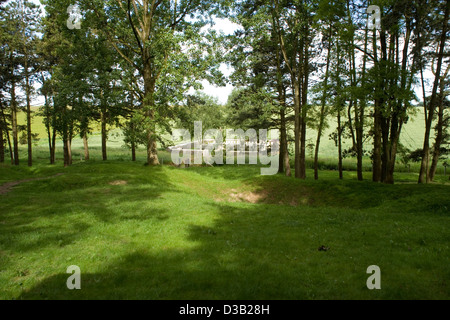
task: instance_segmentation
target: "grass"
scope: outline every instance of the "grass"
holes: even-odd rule
[[[259,168],[254,166],[234,166],[175,168],[169,165],[171,155],[160,152],[160,160],[166,165],[153,168],[144,166],[145,152],[140,150],[137,163],[129,163],[130,151],[123,148],[119,131],[113,131],[108,144],[110,161],[102,162],[99,134],[90,137],[91,162],[82,161],[83,150],[80,138],[73,141],[74,167],[63,168],[60,144],[57,154],[57,166],[47,165],[48,153],[44,137],[34,149],[35,166],[26,168],[26,150],[21,151],[22,163],[16,167],[0,163],[0,184],[32,178],[52,178],[22,183],[0,198],[0,299],[342,299],[450,299],[450,293],[450,214],[450,180],[439,171],[436,184],[417,186],[417,168],[413,166],[410,174],[398,166],[395,186],[370,183],[370,160],[366,159],[365,182],[356,182],[355,160],[345,160],[344,181],[337,180],[336,160],[332,159],[333,150],[322,155],[320,181],[313,181],[311,169],[305,182],[281,176],[260,176]],[[74,264],[81,268],[81,290],[71,291],[66,288],[67,268]],[[368,291],[366,270],[371,264],[381,267],[381,290]],[[329,251],[318,251],[321,246],[328,247]]]
[[[356,181],[353,172],[345,172],[345,181],[337,181],[335,171],[321,171],[321,181],[300,181],[280,176],[261,177],[257,167],[239,166],[176,168],[169,166],[152,168],[143,166],[143,161],[134,163],[120,161],[86,163],[78,162],[71,168],[52,167],[39,162],[35,168],[0,166],[0,175],[3,181],[65,174],[51,179],[24,183],[15,187],[10,193],[1,196],[0,225],[0,299],[349,299],[450,299],[449,198],[450,185],[439,184],[422,186],[408,183],[388,186]],[[371,291],[366,288],[367,268],[371,265],[380,265],[382,290]],[[81,268],[82,290],[68,291],[66,268],[74,264]],[[406,182],[417,180],[413,175],[400,173],[396,179]],[[317,250],[322,245],[331,248],[325,252]]]

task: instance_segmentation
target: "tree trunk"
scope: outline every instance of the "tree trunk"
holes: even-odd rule
[[[338,154],[339,160],[338,165],[339,175],[339,179],[343,180],[343,165],[342,146],[342,136],[341,117],[341,106],[339,106],[338,111],[338,115],[337,119],[338,125]]]
[[[69,137],[69,127],[67,119],[67,106],[64,105],[63,109],[62,110],[61,118],[63,123],[62,126],[62,133],[63,147],[64,163],[64,167],[67,167],[71,165],[71,157]]]
[[[12,82],[11,91],[11,119],[12,127],[13,143],[14,151],[13,149],[14,157],[14,165],[18,166],[19,164],[19,157],[18,136],[18,131],[17,112],[17,108],[15,90],[15,84],[16,83]]]
[[[45,102],[45,123],[47,134],[49,150],[50,158],[50,164],[54,164],[54,162],[52,162],[52,138],[50,120],[50,112],[49,107],[48,98],[47,94],[44,94]]]
[[[64,163],[64,167],[66,167],[70,166],[69,151],[69,147],[67,131],[66,130],[63,134],[63,145]]]
[[[56,160],[55,153],[56,155],[56,130],[57,129],[53,128],[52,141],[51,151],[50,158],[50,162],[53,166],[55,164]]]
[[[135,162],[136,160],[136,136],[135,129],[133,121],[133,119],[130,124],[131,135],[132,135],[131,139],[131,143],[132,161]]]
[[[373,182],[381,182],[382,172],[381,143],[381,110],[382,103],[380,98],[376,98],[374,108],[374,129],[373,134],[374,138],[373,163]],[[374,30],[373,35],[373,43],[375,63],[375,68],[379,69],[378,60],[377,45],[377,41],[376,30]]]
[[[298,80],[294,80],[294,111],[295,121],[294,128],[295,158],[295,163],[294,167],[295,171],[295,178],[300,178],[300,162],[301,164],[300,157],[300,115],[300,85]],[[295,78],[295,75],[292,76]]]
[[[52,129],[52,133],[50,149],[50,164],[53,165],[56,163],[56,155],[55,157],[56,151],[56,141],[57,131],[56,126],[57,114],[54,110],[50,117],[50,111],[48,108],[49,125]],[[53,91],[53,105],[55,109],[55,102],[54,100],[55,94]],[[50,124],[50,120],[51,118],[51,126]]]
[[[429,163],[430,147],[429,143],[431,132],[432,123],[437,103],[438,98],[437,93],[438,88],[441,77],[441,72],[443,61],[444,53],[447,37],[448,24],[450,7],[450,1],[447,1],[441,38],[439,52],[438,57],[438,61],[435,78],[431,99],[425,134],[423,153],[423,158],[422,160],[419,178],[419,183],[430,182],[429,168],[428,167]]]
[[[107,127],[107,109],[105,101],[104,102],[103,91],[101,94],[101,123],[101,137],[102,155],[102,159],[103,161],[107,161],[107,140],[108,136]]]
[[[3,119],[0,119],[0,163],[4,163],[5,159],[5,142],[6,140],[4,138],[3,128],[4,126]]]
[[[440,151],[444,136],[444,106],[445,92],[444,94],[445,88],[445,79],[448,74],[448,71],[445,76],[441,78],[440,89],[439,100],[438,123],[436,129],[436,136],[434,146],[432,162],[430,169],[429,178],[430,182],[434,181],[440,156]]]
[[[9,152],[10,153],[11,165],[14,165],[13,149],[12,148],[9,132],[7,124],[7,122],[6,117],[2,108],[1,110],[0,108],[3,121],[4,127],[4,132],[6,136],[6,140],[8,144]]]
[[[32,158],[32,138],[31,117],[31,104],[30,100],[31,92],[29,75],[28,68],[28,58],[26,54],[25,59],[25,67],[26,95],[27,119],[27,137],[28,159],[28,166],[31,167],[33,163]]]
[[[84,132],[83,137],[84,153],[84,159],[85,161],[89,161],[90,159],[88,143],[88,139],[87,134],[88,133]]]
[[[281,110],[281,149],[280,153],[281,155],[280,160],[281,158],[282,168],[281,172],[282,174],[284,170],[284,172],[287,177],[291,177],[291,171],[290,164],[287,137],[286,120],[285,113],[285,109]]]
[[[355,150],[356,150],[356,140],[355,131],[353,125],[352,113],[352,109],[355,108],[355,111],[358,107],[357,103],[357,99],[351,99],[347,110],[347,114],[350,132],[351,132],[352,144],[352,149]]]
[[[72,151],[71,146],[73,138],[72,133],[73,132],[70,132],[68,140],[68,147],[67,145],[68,153],[68,159],[69,165],[72,165],[73,163]]]
[[[131,140],[131,148],[132,158],[132,162],[136,162],[136,136],[134,124],[133,120],[132,118],[130,122]],[[131,103],[130,103],[132,111],[134,108],[134,97],[132,93],[131,95]]]
[[[154,112],[153,108],[154,108],[155,79],[152,76],[151,71],[151,67],[146,60],[144,67],[144,82],[145,98],[144,105],[147,124],[147,164],[150,166],[156,166],[160,164],[158,159],[156,137],[155,138],[156,130]]]
[[[105,115],[102,111],[101,118],[101,137],[102,155],[102,159],[103,161],[107,161],[107,131],[106,124]]]
[[[319,160],[319,156],[320,144],[325,120],[326,104],[327,100],[328,84],[329,72],[331,56],[332,38],[332,26],[330,23],[329,30],[329,44],[326,63],[326,67],[324,85],[322,96],[319,125],[316,143],[314,161],[314,176],[315,180],[319,180],[319,166],[318,164]]]
[[[307,39],[304,47],[304,58],[302,61],[303,76],[301,96],[301,117],[300,121],[301,125],[301,136],[300,159],[300,179],[306,180],[306,136],[307,132],[306,123],[308,100],[309,71],[309,61],[310,59],[309,44]],[[305,32],[305,37],[307,38],[309,30],[307,29]],[[310,28],[307,25],[306,28]]]

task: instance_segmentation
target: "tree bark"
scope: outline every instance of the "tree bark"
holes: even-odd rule
[[[306,180],[306,137],[307,131],[306,122],[308,102],[308,96],[309,74],[309,58],[310,60],[309,43],[306,39],[304,46],[304,59],[302,59],[302,76],[301,105],[301,117],[300,121],[301,127],[301,132],[300,139],[301,137],[300,156],[300,179]],[[309,34],[309,26],[305,26],[306,30],[304,34],[305,38],[308,38]]]
[[[338,123],[338,165],[339,175],[339,179],[343,180],[343,165],[342,146],[342,136],[341,117],[341,106],[339,106],[338,111],[337,121]]]
[[[47,134],[49,150],[50,158],[50,164],[54,164],[54,162],[52,162],[52,138],[50,120],[50,112],[49,107],[48,98],[47,94],[44,94],[45,104],[45,123]]]
[[[148,122],[147,125],[147,164],[150,166],[155,166],[160,165],[157,152],[157,145],[155,135],[155,127],[154,106],[155,80],[151,72],[151,67],[147,61],[144,66],[144,82],[145,98],[144,105],[146,110],[145,113]]]
[[[9,152],[10,153],[11,165],[14,165],[14,159],[12,146],[8,128],[7,124],[7,120],[5,115],[3,109],[1,109],[0,108],[3,121],[4,127],[4,132],[6,136],[6,140],[8,144]]]
[[[300,86],[299,81],[295,79],[295,74],[294,77],[294,105],[294,114],[295,118],[294,129],[295,156],[295,163],[294,167],[295,171],[295,178],[300,178],[301,176],[300,171],[301,173],[300,149],[301,131],[300,112],[301,108],[300,103]]]
[[[1,119],[0,122],[0,163],[4,163],[5,159],[5,143],[3,129],[4,125],[3,123],[3,119]]]
[[[376,97],[374,107],[374,129],[373,134],[374,138],[373,163],[373,176],[372,178],[373,182],[381,182],[382,163],[381,156],[381,112],[380,110],[382,103],[380,98]],[[373,51],[375,67],[379,69],[378,60],[377,46],[377,42],[376,29],[373,32]]]
[[[83,137],[84,153],[84,159],[85,161],[89,161],[90,159],[89,148],[88,143],[88,139],[87,134],[88,133],[84,132]]]
[[[27,138],[28,160],[28,166],[31,167],[33,163],[32,156],[32,138],[31,117],[31,100],[30,102],[31,91],[29,75],[28,66],[28,56],[26,53],[25,58],[25,67],[24,65],[25,72],[25,76],[26,86],[25,90],[26,96],[27,120]]]
[[[102,155],[102,159],[103,161],[107,161],[107,135],[106,120],[106,116],[104,111],[102,111],[101,114],[101,137]]]
[[[440,85],[439,104],[438,119],[438,123],[436,129],[436,136],[434,146],[432,162],[430,169],[429,179],[431,182],[434,181],[440,156],[440,151],[444,136],[444,106],[445,92],[444,94],[445,88],[445,80],[448,75],[449,68],[445,74],[441,79]]]
[[[287,177],[291,177],[292,174],[291,171],[290,163],[288,146],[287,137],[287,130],[286,125],[285,110],[281,110],[281,141],[282,151],[280,151],[281,155],[282,167],[282,173],[284,170],[284,172]]]
[[[12,127],[13,145],[14,151],[13,149],[14,159],[14,165],[18,166],[19,164],[19,158],[18,137],[18,132],[17,111],[17,105],[15,91],[15,84],[13,80],[11,87],[11,119]]]
[[[104,100],[104,95],[102,90],[101,95],[101,115],[100,113],[101,119],[101,139],[102,155],[102,159],[103,161],[107,161],[107,140],[108,136],[107,127],[107,120],[108,122],[107,115],[107,108],[106,103]]]
[[[315,180],[319,180],[319,164],[318,166],[319,158],[319,154],[321,139],[323,133],[323,129],[325,120],[326,105],[328,88],[329,69],[330,67],[331,54],[332,40],[331,42],[332,34],[332,26],[330,23],[329,30],[329,44],[326,63],[326,67],[324,85],[322,96],[319,125],[316,143],[314,161],[314,176]]]

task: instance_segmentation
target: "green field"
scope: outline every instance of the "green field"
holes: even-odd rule
[[[314,181],[310,169],[306,182],[282,176],[261,176],[258,166],[230,166],[177,168],[170,165],[170,153],[159,152],[162,167],[145,167],[145,150],[139,150],[137,163],[130,162],[130,151],[123,147],[119,131],[115,130],[109,138],[109,161],[102,162],[99,134],[90,137],[91,161],[84,162],[81,139],[74,140],[74,166],[63,168],[60,147],[55,167],[48,165],[46,143],[43,138],[34,150],[35,164],[31,169],[26,166],[26,150],[21,150],[22,161],[20,166],[0,165],[0,186],[19,180],[43,178],[16,185],[0,196],[0,299],[289,299],[450,299],[450,197],[450,180],[440,172],[433,185],[417,185],[417,173],[396,172],[396,186],[370,183],[371,171],[365,173],[366,182],[357,182],[353,159],[347,159],[343,182],[339,181],[336,170],[321,170],[319,181]],[[66,288],[67,268],[73,264],[81,268],[81,290],[70,290]],[[381,290],[369,290],[365,284],[369,276],[366,271],[372,264],[381,268]],[[321,164],[337,162],[331,158]]]
[[[446,299],[450,299],[449,197],[450,185],[415,185],[412,175],[400,174],[396,178],[406,183],[390,186],[357,182],[351,173],[346,173],[344,181],[336,181],[336,172],[322,172],[322,181],[300,181],[280,176],[261,177],[257,167],[242,166],[202,167],[185,169],[168,166],[149,168],[140,163],[115,161],[80,163],[66,169],[41,164],[33,168],[0,166],[0,174],[4,182],[31,177],[49,177],[61,172],[65,175],[18,185],[9,193],[1,196],[2,208],[0,215],[0,299]],[[82,290],[71,291],[66,288],[66,268],[74,264],[81,268]],[[382,271],[381,290],[369,291],[366,286],[367,267],[378,264]],[[318,251],[321,246],[328,247],[329,251]]]
[[[415,115],[411,117],[408,123],[404,126],[402,131],[401,142],[404,146],[412,151],[423,148],[424,131],[424,114],[419,108]],[[338,150],[334,142],[328,138],[338,124],[332,122],[328,129],[324,131],[319,154],[322,169],[329,169],[337,167]],[[108,127],[109,132],[108,147],[116,157],[119,153],[119,159],[128,160],[131,156],[129,150],[124,146],[123,137],[121,130],[114,127]],[[33,118],[33,132],[38,134],[39,141],[36,142],[36,151],[42,159],[48,157],[48,142],[46,130],[42,117],[35,115]],[[100,127],[99,123],[91,123],[91,127],[92,133],[89,137],[89,144],[92,158],[101,160],[101,144]],[[82,150],[83,146],[82,140],[77,135],[72,144],[75,161],[79,160],[84,154]],[[420,169],[420,164],[416,163],[410,163],[411,168],[407,168],[399,162],[396,169],[401,172],[413,172],[417,173]],[[347,170],[352,170],[356,171],[356,159],[344,159],[344,168]],[[316,130],[310,128],[307,132],[307,140],[315,143],[317,135]],[[367,156],[364,162],[364,168],[367,172],[371,170],[371,161]],[[26,118],[25,113],[20,113],[18,119],[20,125],[26,125]],[[351,144],[351,140],[344,140],[343,145],[344,150],[350,148]],[[444,174],[444,169],[441,162],[437,170],[437,174]],[[309,159],[309,165],[312,169],[312,156],[311,152],[306,152]],[[370,141],[365,144],[365,149],[370,149],[372,146]],[[57,145],[62,150],[62,142],[58,138]],[[24,147],[24,153],[21,153],[21,158],[26,159],[26,151]],[[434,131],[432,131],[431,145],[434,141]],[[34,112],[38,111],[35,107]]]

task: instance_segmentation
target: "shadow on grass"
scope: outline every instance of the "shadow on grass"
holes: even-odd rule
[[[126,173],[106,173],[102,176],[99,172],[94,176],[88,172],[77,174],[70,174],[52,179],[25,183],[17,187],[10,193],[3,196],[2,208],[0,212],[0,246],[14,252],[27,252],[53,246],[62,248],[82,239],[89,233],[91,228],[99,224],[113,224],[123,221],[127,222],[133,221],[140,222],[151,220],[163,222],[168,219],[167,210],[160,208],[146,208],[142,206],[146,201],[158,199],[166,192],[177,192],[168,181],[165,174],[161,168],[144,168],[138,178],[129,180],[125,186],[116,186],[109,183],[120,179],[129,178]],[[47,193],[53,196],[47,197]],[[89,170],[93,169],[91,165]]]
[[[247,186],[274,194],[273,203],[286,193],[309,192],[308,197],[315,201],[304,205],[291,206],[267,204],[263,201],[258,204],[215,202],[209,199],[205,205],[215,215],[211,222],[205,218],[187,220],[178,230],[166,230],[171,220],[171,207],[145,209],[142,200],[155,200],[164,195],[180,192],[171,185],[165,171],[158,168],[143,170],[137,177],[129,176],[130,172],[103,173],[92,181],[88,174],[91,166],[78,175],[61,177],[33,192],[18,192],[11,195],[6,210],[0,217],[6,224],[0,224],[0,243],[9,250],[20,253],[52,246],[59,241],[65,246],[92,236],[90,229],[99,223],[120,225],[129,221],[137,221],[136,227],[150,218],[160,223],[161,235],[167,243],[137,242],[130,245],[117,256],[96,263],[94,272],[86,266],[90,261],[60,263],[57,270],[17,296],[18,299],[236,299],[398,299],[449,298],[448,254],[436,255],[435,251],[442,246],[441,242],[446,236],[433,212],[428,210],[425,217],[414,215],[421,200],[408,204],[420,191],[427,200],[422,206],[437,204],[436,199],[429,199],[437,190],[433,186],[423,189],[412,187],[402,188],[346,181],[333,184],[328,181],[300,181],[278,177],[243,176],[245,171],[223,170],[225,176],[243,180]],[[368,291],[366,285],[367,267],[375,263],[383,267],[383,291]],[[45,210],[33,204],[33,198],[42,198],[47,190],[53,190],[61,187],[61,196],[54,199],[48,199],[48,203],[58,202],[58,211]],[[81,268],[81,290],[67,290],[65,269],[73,263]],[[406,207],[393,207],[393,211],[412,213],[398,217],[382,209],[389,205],[389,201],[398,201]],[[129,185],[111,187],[107,182],[129,178]],[[46,225],[34,225],[39,219],[49,219],[56,224]],[[145,230],[128,230],[122,236],[128,238]],[[33,243],[33,238],[22,237],[24,233],[38,236],[38,245]],[[438,193],[439,200],[445,201],[446,188]],[[200,174],[214,174],[201,168],[194,168]],[[418,245],[426,236],[426,250]],[[325,252],[317,249],[323,245],[331,249]],[[120,212],[120,206],[128,207],[127,212]],[[174,238],[180,235],[184,240],[177,242]],[[66,221],[79,216],[80,221]],[[189,218],[186,213],[177,219]],[[83,199],[96,199],[84,203]],[[191,203],[194,213],[196,203]],[[416,276],[419,268],[422,276]],[[408,230],[404,234],[397,230]]]
[[[99,266],[102,271],[93,273],[80,265],[82,289],[73,291],[66,289],[66,281],[69,276],[65,271],[42,280],[37,285],[21,294],[17,299],[99,299],[188,300],[219,299],[240,300],[255,299],[259,300],[278,299],[294,300],[313,299],[401,299],[448,298],[449,284],[445,279],[449,270],[433,254],[423,257],[418,251],[406,252],[402,247],[385,251],[390,239],[383,234],[396,233],[388,218],[361,216],[356,228],[354,215],[331,214],[318,210],[300,213],[295,208],[260,205],[256,206],[242,206],[211,204],[211,209],[219,213],[213,225],[190,224],[186,226],[187,233],[186,240],[192,245],[187,248],[170,246],[154,249],[138,246],[120,257]],[[369,291],[366,286],[366,268],[375,262],[384,267],[383,290]],[[423,259],[431,260],[431,267],[421,269],[421,278],[414,272]],[[401,241],[416,241],[420,235],[414,234]],[[326,252],[317,250],[322,245],[330,246],[330,250]],[[439,281],[429,282],[437,277]]]

